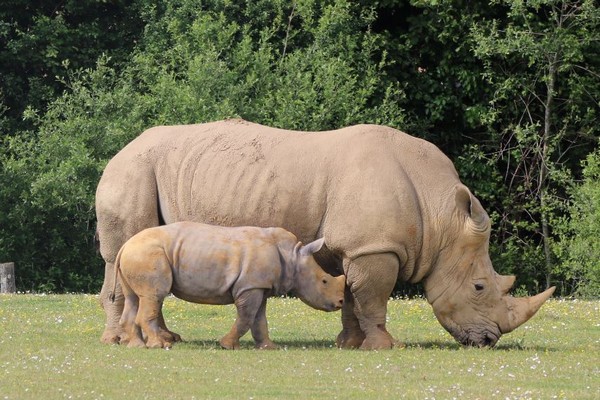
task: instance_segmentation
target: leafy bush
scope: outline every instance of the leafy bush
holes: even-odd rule
[[[563,261],[556,268],[556,274],[562,277],[561,282],[566,286],[565,293],[586,297],[600,297],[600,291],[600,152],[596,151],[588,156],[585,162],[583,171],[584,179],[582,183],[574,187],[571,192],[572,198],[569,209],[569,216],[563,220],[559,228],[562,234],[561,241],[554,247],[558,257]]]
[[[288,128],[322,130],[360,122],[385,123],[398,126],[403,120],[403,112],[396,101],[403,96],[398,87],[386,83],[384,69],[388,62],[384,55],[374,62],[375,54],[381,54],[379,37],[368,29],[375,16],[340,0],[327,2],[307,1],[298,6],[284,2],[261,2],[245,7],[219,2],[208,8],[194,0],[166,4],[164,10],[147,7],[145,17],[148,21],[143,40],[122,73],[109,66],[109,60],[101,58],[95,68],[70,72],[63,84],[70,90],[55,101],[43,116],[30,107],[25,114],[38,127],[38,131],[8,139],[10,150],[3,156],[0,180],[0,203],[10,205],[10,211],[0,217],[0,256],[15,261],[18,268],[18,286],[20,290],[69,291],[95,291],[100,287],[103,270],[101,261],[94,249],[94,191],[106,161],[146,127],[161,124],[197,123],[237,116],[261,123]],[[266,14],[275,18],[261,19]]]
[[[454,160],[462,178],[480,199],[494,222],[490,253],[497,271],[517,274],[522,291],[532,292],[558,282],[561,293],[592,294],[596,269],[584,256],[587,247],[595,249],[590,223],[584,236],[582,215],[590,214],[590,194],[582,194],[595,180],[589,161],[585,182],[571,193],[568,189],[581,172],[580,162],[598,140],[598,55],[599,10],[593,0],[562,0],[471,2],[426,0],[373,2],[340,0],[260,0],[249,2],[194,0],[111,2],[69,1],[57,7],[18,0],[8,12],[0,11],[0,93],[0,259],[17,262],[19,290],[92,291],[98,288],[103,270],[93,248],[95,187],[106,161],[144,129],[153,125],[192,123],[235,117],[288,129],[323,130],[358,123],[379,123],[401,128],[435,143]],[[563,218],[567,196],[572,196],[569,219]]]
[[[123,89],[114,88],[115,77],[111,70],[101,61],[96,69],[84,71],[73,77],[70,94],[57,99],[42,118],[31,109],[25,114],[39,126],[38,132],[8,138],[9,149],[2,159],[2,173],[0,177],[0,200],[8,212],[0,217],[0,258],[16,261],[18,290],[51,291],[95,291],[99,289],[103,270],[99,258],[95,253],[93,240],[95,227],[94,196],[97,181],[108,157],[119,149],[125,140],[122,134],[141,127],[133,122],[118,120],[114,109],[125,109],[130,99]]]

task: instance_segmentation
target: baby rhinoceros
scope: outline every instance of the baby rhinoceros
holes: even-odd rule
[[[183,300],[205,304],[236,304],[237,318],[230,331],[220,341],[222,348],[239,349],[239,339],[250,329],[257,348],[268,349],[277,347],[269,338],[266,315],[266,302],[268,297],[292,292],[308,305],[323,311],[339,310],[343,304],[345,281],[343,276],[333,277],[320,268],[312,256],[323,246],[323,238],[303,246],[293,234],[280,228],[236,227],[222,227],[190,222],[180,222],[143,230],[128,240],[121,248],[115,262],[115,286],[119,271],[125,299],[124,309],[120,322],[125,332],[122,342],[131,347],[168,347],[182,338],[167,329],[162,313],[163,300],[170,293]],[[144,343],[143,332],[148,339]]]

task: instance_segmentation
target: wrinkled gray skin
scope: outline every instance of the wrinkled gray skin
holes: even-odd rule
[[[144,228],[177,221],[190,220],[220,225],[280,226],[294,233],[304,243],[324,237],[327,248],[317,254],[318,262],[332,274],[343,272],[346,276],[347,288],[342,313],[342,330],[336,340],[339,347],[371,349],[392,348],[394,341],[386,329],[387,301],[397,280],[424,283],[426,295],[439,322],[460,343],[478,346],[493,346],[503,334],[511,331],[531,317],[552,293],[553,287],[531,298],[515,298],[507,294],[515,277],[498,275],[493,269],[488,253],[490,229],[489,218],[478,201],[460,181],[451,161],[434,145],[391,128],[374,125],[358,125],[334,131],[314,133],[279,130],[240,120],[228,120],[205,124],[151,128],[131,142],[108,163],[97,189],[96,206],[101,254],[106,262],[105,281],[100,297],[108,319],[102,341],[112,343],[118,341],[122,333],[119,323],[123,303],[120,291],[114,304],[108,299],[113,285],[113,264],[119,248],[127,239]]]
[[[167,329],[162,312],[163,299],[170,293],[187,301],[204,304],[236,304],[237,318],[228,334],[220,340],[221,347],[234,350],[240,347],[239,339],[250,329],[258,349],[273,349],[277,347],[269,338],[266,315],[267,297],[293,293],[311,307],[325,311],[339,310],[343,302],[345,282],[343,276],[333,277],[320,268],[312,256],[323,246],[323,238],[303,246],[292,233],[280,228],[238,227],[222,227],[190,222],[181,222],[162,226],[145,229],[128,240],[120,250],[115,263],[115,274],[119,275],[125,299],[124,309],[120,322],[125,332],[121,341],[131,347],[149,347],[168,348],[182,337]],[[147,340],[143,339],[142,331],[146,334]]]

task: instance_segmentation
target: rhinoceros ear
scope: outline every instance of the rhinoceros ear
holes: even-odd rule
[[[299,252],[301,256],[308,256],[313,254],[319,251],[322,247],[324,243],[324,238],[320,238],[304,246],[300,247],[300,248]]]
[[[487,229],[488,221],[489,217],[481,205],[478,199],[474,197],[466,186],[462,185],[457,185],[455,188],[456,193],[455,194],[456,204],[457,208],[463,212],[470,220],[474,228],[478,230],[483,230]]]

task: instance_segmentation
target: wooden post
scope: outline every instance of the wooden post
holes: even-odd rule
[[[14,270],[14,263],[10,262],[11,263],[0,263],[0,293],[15,293],[16,291],[15,275]]]

